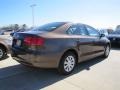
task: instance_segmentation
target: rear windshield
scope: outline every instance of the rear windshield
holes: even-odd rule
[[[57,22],[53,23],[49,23],[36,28],[32,29],[34,31],[48,31],[48,32],[52,31],[65,24],[65,22]]]

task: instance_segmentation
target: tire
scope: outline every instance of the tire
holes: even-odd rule
[[[66,52],[68,53],[65,53],[61,59],[60,64],[59,62],[58,72],[63,75],[67,75],[71,73],[74,69],[76,65],[76,60],[77,62],[76,58],[77,59],[75,54],[71,52]]]
[[[110,45],[107,45],[105,48],[104,54],[103,57],[106,58],[109,56],[110,50]]]
[[[4,58],[6,56],[6,52],[4,48],[0,47],[0,60]]]

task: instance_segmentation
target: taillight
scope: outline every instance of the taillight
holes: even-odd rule
[[[44,38],[38,37],[25,37],[24,41],[25,45],[26,45],[33,46],[31,45],[36,46],[43,46],[44,42]]]

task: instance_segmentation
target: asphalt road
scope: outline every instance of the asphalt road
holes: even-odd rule
[[[82,63],[78,65],[72,75],[64,76],[59,75],[55,69],[45,69],[29,68],[22,65],[13,60],[10,56],[10,54],[5,60],[1,60],[0,63],[0,90],[41,90],[39,89],[48,90],[120,90],[120,48],[112,48],[110,55],[107,59],[104,59],[100,57],[86,62]]]

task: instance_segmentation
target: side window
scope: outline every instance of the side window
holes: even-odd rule
[[[84,25],[79,25],[80,35],[88,35],[88,33]]]
[[[90,36],[99,36],[100,35],[98,31],[95,29],[89,26],[86,26],[86,28]]]
[[[88,35],[88,34],[87,30],[86,30],[84,25],[77,25],[79,24],[71,26],[68,30],[68,34],[79,35]]]
[[[80,33],[80,31],[78,25],[74,25],[70,27],[67,32],[68,34],[79,35]]]

